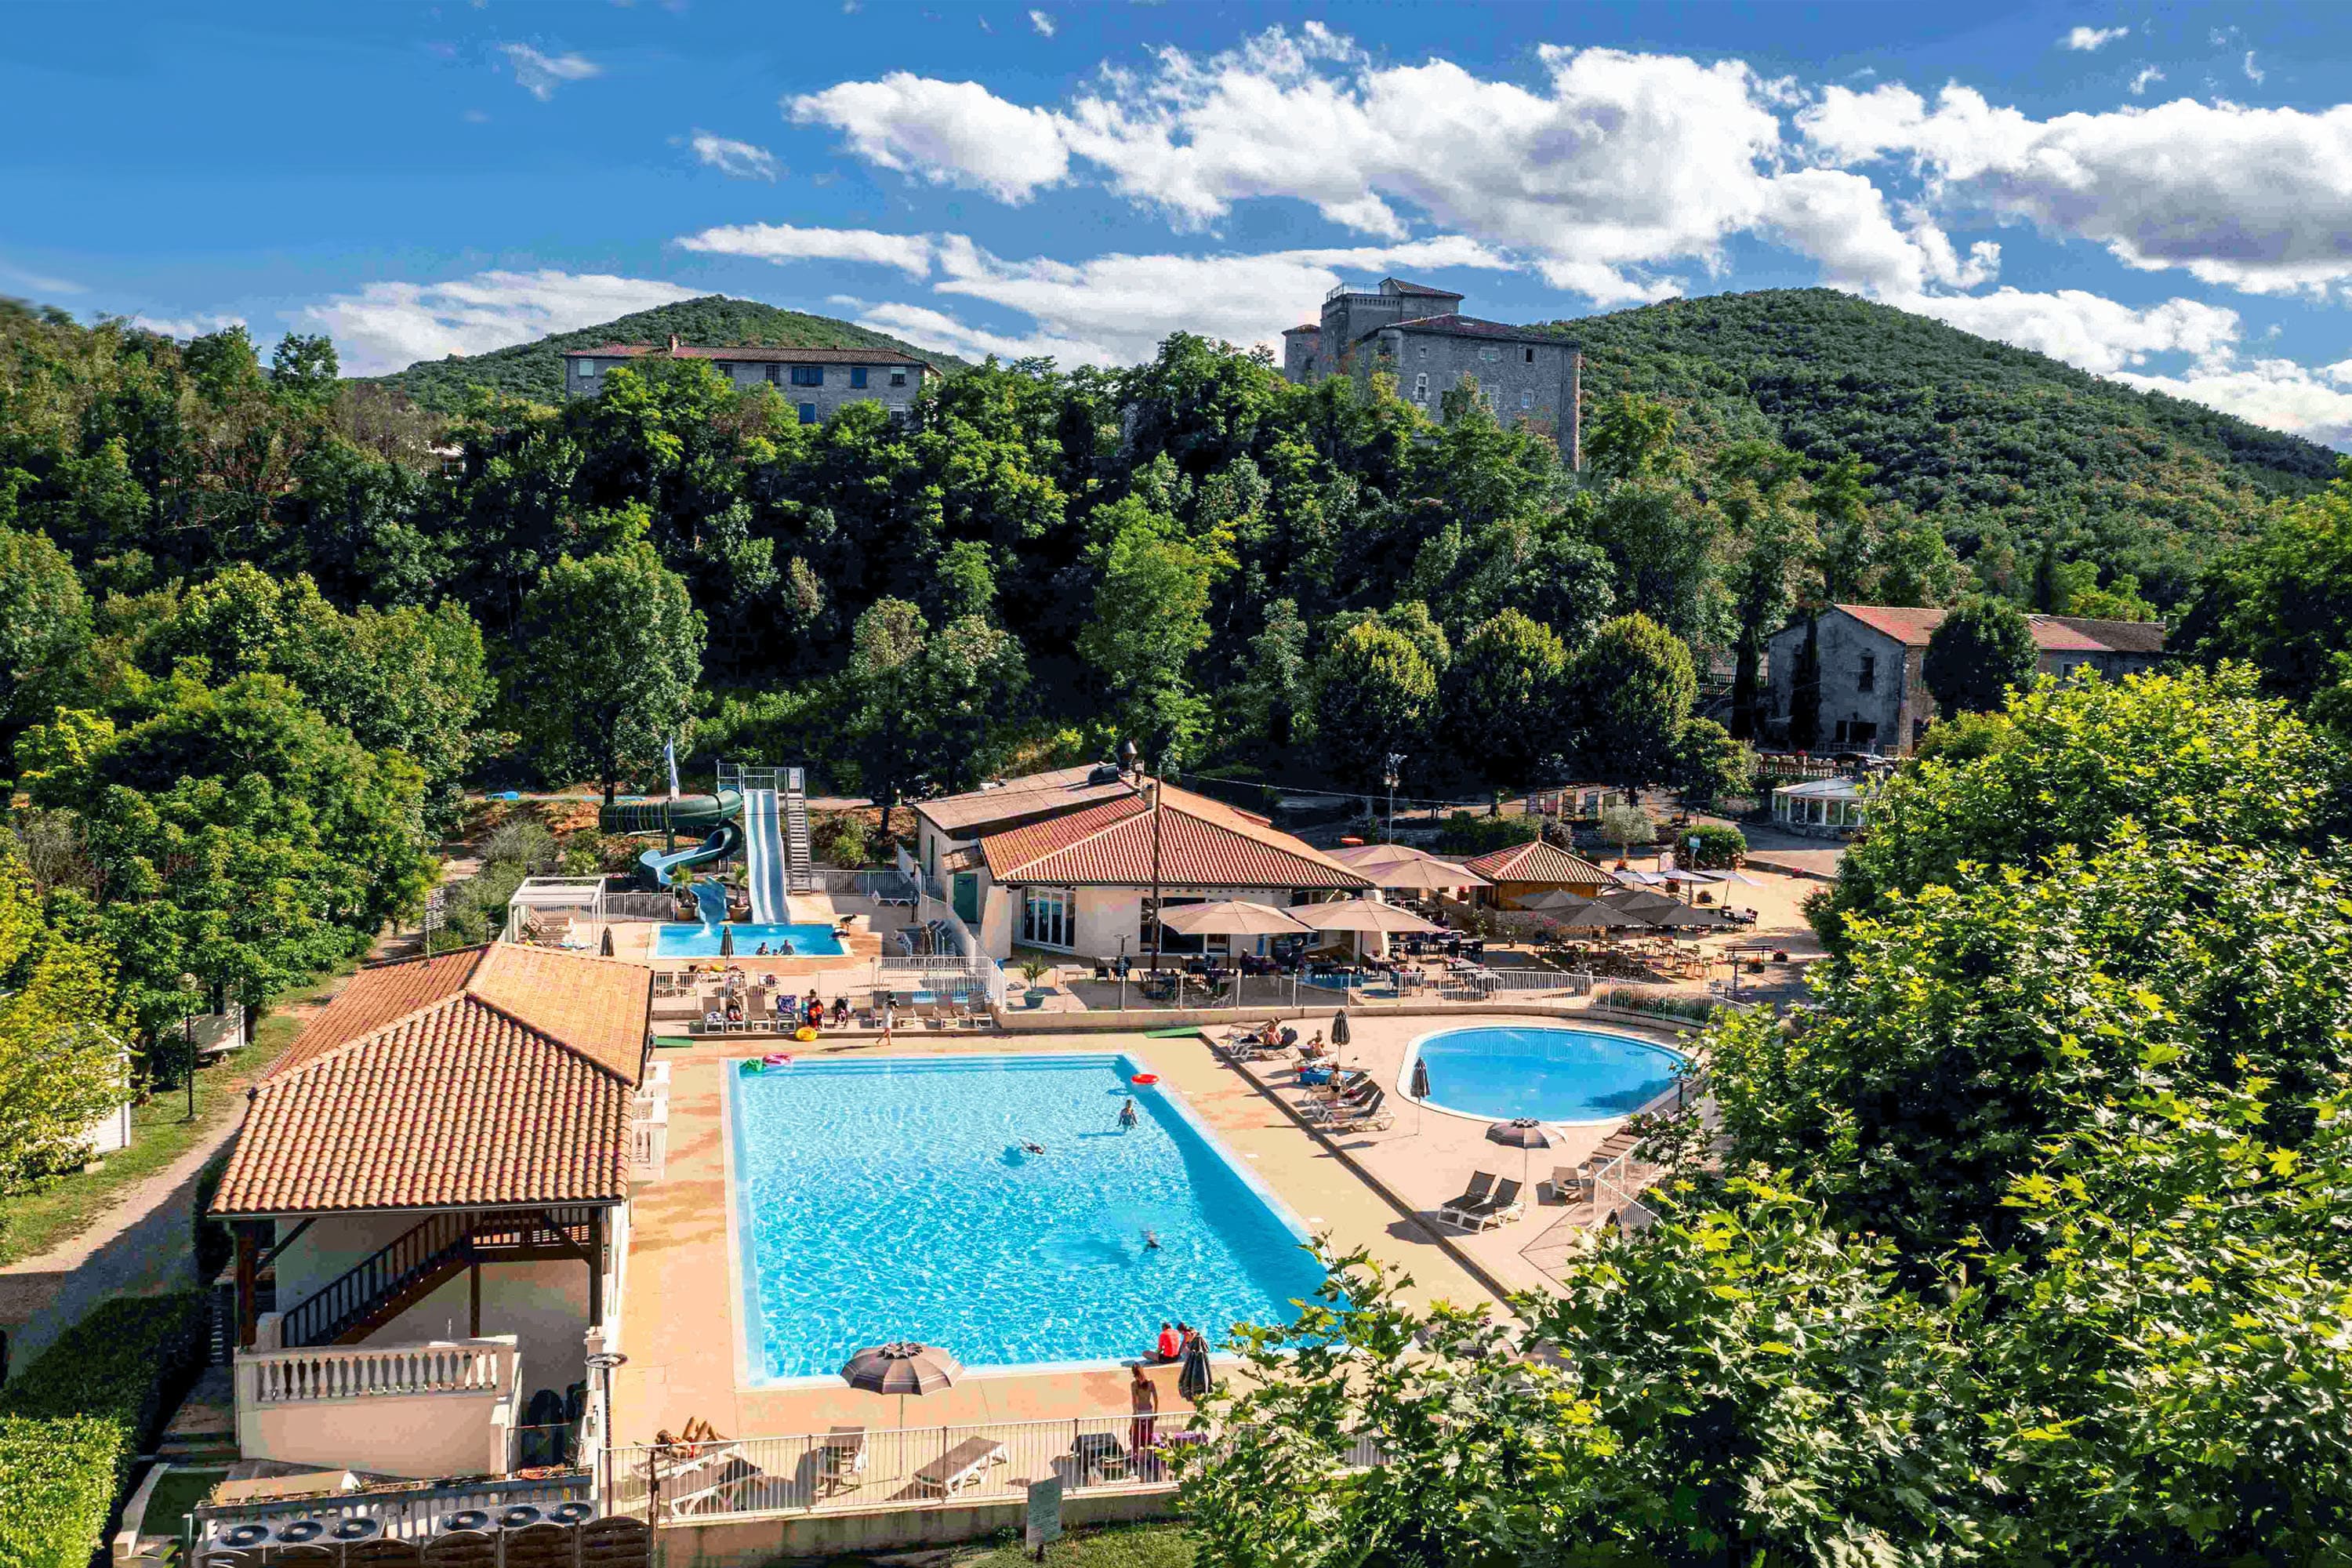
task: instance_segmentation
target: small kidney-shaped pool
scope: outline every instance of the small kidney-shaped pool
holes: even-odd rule
[[[1416,1059],[1426,1065],[1430,1087],[1424,1101],[1433,1108],[1496,1120],[1528,1117],[1549,1122],[1584,1123],[1623,1118],[1669,1089],[1685,1059],[1681,1054],[1625,1035],[1585,1029],[1550,1026],[1475,1026],[1441,1031],[1423,1037],[1405,1054],[1401,1085],[1411,1086]]]

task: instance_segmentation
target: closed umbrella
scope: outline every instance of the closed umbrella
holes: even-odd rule
[[[1531,1165],[1531,1153],[1534,1149],[1550,1147],[1551,1143],[1540,1124],[1533,1118],[1518,1118],[1489,1124],[1486,1131],[1487,1140],[1507,1147],[1519,1147],[1524,1151],[1522,1188],[1527,1185]]]
[[[853,1389],[899,1397],[900,1427],[905,1426],[904,1407],[906,1395],[926,1394],[951,1386],[964,1371],[955,1357],[946,1350],[912,1342],[899,1342],[857,1350],[840,1373]]]
[[[1213,1388],[1213,1376],[1204,1337],[1197,1331],[1183,1353],[1178,1379],[1178,1390],[1182,1396],[1196,1404]]]
[[[608,925],[602,932],[600,943],[600,952],[603,957],[614,957],[615,952],[613,932]]]
[[[1422,1119],[1425,1113],[1425,1104],[1431,1092],[1430,1077],[1425,1058],[1416,1054],[1409,1089],[1410,1095],[1416,1100],[1416,1136],[1422,1127]]]
[[[735,952],[734,942],[731,931],[731,926],[723,926],[719,952],[721,957],[732,957]]]

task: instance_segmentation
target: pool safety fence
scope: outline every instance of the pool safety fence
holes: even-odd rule
[[[842,1426],[826,1433],[718,1440],[709,1443],[615,1447],[610,1459],[614,1486],[605,1510],[675,1526],[769,1514],[859,1513],[1024,1500],[1031,1482],[1059,1478],[1066,1497],[1172,1489],[1188,1457],[1204,1455],[1215,1443],[1209,1432],[1188,1430],[1189,1412],[1152,1417],[1123,1413],[1049,1420],[875,1429]],[[1364,1468],[1381,1462],[1376,1441],[1360,1436],[1345,1458],[1349,1468]]]

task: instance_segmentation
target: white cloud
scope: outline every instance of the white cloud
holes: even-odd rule
[[[2352,451],[2352,359],[2316,370],[2285,360],[2265,359],[2242,366],[2200,367],[2180,377],[2124,373],[2116,378],[2144,390],[2156,391],[2201,403],[2260,425],[2293,433],[2342,450]]]
[[[1064,363],[1110,363],[1096,345],[1039,334],[1017,338],[976,328],[938,310],[904,303],[859,304],[855,324],[904,339],[917,345],[978,360],[992,353],[1006,360],[1048,355]]]
[[[2242,68],[2244,75],[2254,83],[2260,84],[2266,79],[2266,73],[2256,67],[2255,60],[2255,51],[2250,50],[2244,54]]]
[[[2085,26],[2076,26],[2060,40],[2061,47],[2078,51],[2094,51],[2127,35],[2129,27],[2095,28]]]
[[[144,331],[184,341],[210,334],[233,327],[248,326],[247,319],[236,315],[202,312],[182,317],[162,318],[135,314],[130,318],[131,325]]]
[[[767,149],[744,142],[725,138],[698,130],[691,138],[691,145],[700,163],[734,177],[775,180],[780,171],[777,160]]]
[[[890,266],[921,279],[929,273],[933,243],[922,235],[896,235],[864,229],[804,228],[787,225],[744,225],[712,228],[677,240],[683,247],[700,252],[753,258],[780,263],[809,259],[845,260]]]
[[[2047,354],[2095,374],[2112,374],[2145,362],[2150,354],[2179,352],[2206,362],[2226,359],[2240,333],[2237,312],[2180,297],[2139,310],[2079,289],[2034,293],[2004,287],[1989,294],[1891,298],[1887,301],[1977,334]]]
[[[1549,281],[1610,303],[1676,292],[1645,269],[1683,259],[1717,265],[1722,239],[1756,224],[1769,201],[1762,170],[1782,146],[1776,107],[1790,89],[1735,61],[1706,64],[1677,57],[1548,47],[1538,53],[1547,78],[1540,90],[1478,78],[1447,61],[1385,68],[1324,26],[1310,23],[1295,34],[1274,28],[1228,53],[1204,57],[1165,49],[1147,75],[1107,69],[1100,84],[1058,109],[1015,105],[978,86],[897,74],[792,100],[794,118],[843,129],[851,151],[880,166],[1020,201],[1068,177],[1074,156],[1096,166],[1111,190],[1190,226],[1208,226],[1249,198],[1285,197],[1310,203],[1328,219],[1375,238],[1402,239],[1415,219],[1529,254]]]
[[[79,294],[87,291],[86,286],[72,280],[0,264],[0,279],[46,294]]]
[[[551,57],[525,44],[508,44],[499,47],[513,66],[518,82],[541,102],[550,100],[562,83],[586,79],[602,74],[602,68],[575,52]]]
[[[2000,247],[1990,242],[1976,242],[1963,261],[1947,235],[1922,213],[1911,213],[1908,229],[1897,227],[1882,192],[1868,179],[1844,171],[1810,168],[1780,174],[1769,181],[1765,225],[1783,244],[1819,261],[1829,284],[1880,295],[1916,295],[1931,285],[1969,289],[1990,281],[1999,269]]]
[[[2128,89],[2134,96],[2143,96],[2149,86],[2166,79],[2164,72],[2153,64],[2142,68],[2132,79]]]
[[[2069,114],[2040,122],[1958,85],[1946,86],[1933,106],[1899,83],[1864,93],[1832,86],[1797,117],[1804,139],[1825,159],[1846,165],[1907,153],[1928,181],[1927,198],[1940,211],[1977,209],[2100,243],[2127,265],[2143,269],[2180,268],[2202,281],[2265,293],[2318,289],[2352,279],[2352,104],[2315,112],[2180,100],[2148,109]]]
[[[531,272],[491,271],[440,283],[378,282],[306,308],[299,313],[305,323],[333,334],[345,374],[373,374],[397,370],[422,359],[478,353],[694,297],[696,290],[656,280],[545,270]]]
[[[975,82],[951,83],[897,71],[878,81],[841,83],[822,92],[789,99],[784,105],[797,122],[828,124],[844,132],[850,152],[885,169],[920,175],[933,183],[982,190],[1015,205],[1066,178],[1069,160],[1059,123],[1053,114],[1008,103]]]
[[[1056,29],[1055,18],[1049,14],[1040,9],[1031,9],[1028,13],[1028,17],[1034,30],[1042,36],[1049,38],[1055,36]]]

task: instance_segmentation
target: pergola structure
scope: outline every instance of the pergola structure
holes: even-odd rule
[[[1776,824],[1794,832],[1823,837],[1847,837],[1866,825],[1870,793],[1868,785],[1850,778],[1833,777],[1780,786],[1772,791],[1772,815]]]

